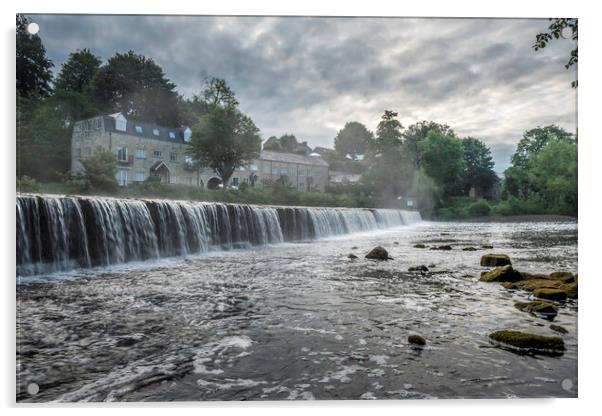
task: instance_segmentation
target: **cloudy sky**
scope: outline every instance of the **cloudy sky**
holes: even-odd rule
[[[249,114],[261,130],[263,138],[290,133],[314,146],[332,147],[334,135],[348,121],[360,121],[373,131],[385,108],[397,111],[404,127],[422,119],[450,124],[459,135],[480,138],[492,148],[498,173],[505,169],[517,142],[525,130],[554,123],[570,131],[575,131],[576,93],[569,85],[577,74],[563,68],[574,45],[570,40],[555,41],[538,53],[531,48],[536,34],[547,29],[548,19],[462,19],[246,17],[115,16],[64,15],[31,15],[40,26],[40,34],[57,73],[71,51],[87,48],[105,60],[116,53],[131,50],[152,58],[162,67],[184,97],[199,92],[206,75],[225,78],[234,90],[244,112]]]

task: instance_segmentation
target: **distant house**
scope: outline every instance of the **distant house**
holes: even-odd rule
[[[128,186],[143,182],[150,177],[158,177],[162,183],[206,187],[212,189],[221,186],[221,178],[210,168],[197,168],[192,159],[187,153],[192,135],[191,129],[187,127],[173,128],[127,119],[122,113],[103,115],[75,122],[71,142],[71,170],[75,172],[84,170],[80,161],[91,156],[100,149],[106,149],[115,154],[117,166],[116,180],[120,186]],[[323,191],[328,183],[329,177],[329,166],[322,158],[274,151],[262,151],[260,157],[252,161],[246,166],[237,169],[231,178],[230,185],[235,186],[246,183],[253,187],[269,186],[279,179],[285,179],[289,186],[306,191]]]

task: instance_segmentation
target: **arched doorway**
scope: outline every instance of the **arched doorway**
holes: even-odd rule
[[[219,188],[222,182],[220,179],[216,177],[213,177],[207,181],[207,188],[212,190],[217,189]]]
[[[162,161],[158,161],[150,168],[150,172],[152,176],[159,177],[162,183],[170,184],[170,173],[169,169],[166,164]]]

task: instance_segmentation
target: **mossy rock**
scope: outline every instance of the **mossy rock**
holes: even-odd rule
[[[575,299],[579,298],[578,297],[578,284],[579,283],[575,282],[573,283],[569,283],[563,284],[558,288],[561,290],[565,291],[568,298]]]
[[[489,335],[490,342],[495,345],[515,352],[526,353],[537,353],[551,355],[562,355],[565,349],[564,340],[560,337],[554,337],[538,335],[517,331],[501,330],[503,331],[497,331]]]
[[[549,275],[549,278],[553,280],[557,280],[562,282],[563,283],[572,283],[576,280],[574,276],[571,272],[567,272],[563,271],[561,272],[554,272]]]
[[[409,272],[428,272],[429,270],[427,266],[423,265],[418,265],[420,266],[413,266],[409,268],[408,269]]]
[[[477,251],[478,249],[474,247],[466,247],[461,250],[463,251]]]
[[[424,249],[427,247],[423,244],[415,244],[413,247],[415,248]]]
[[[567,293],[563,290],[559,289],[547,288],[538,288],[533,291],[533,293],[537,298],[558,301],[563,301],[567,299]]]
[[[443,245],[439,246],[431,247],[431,250],[442,250],[447,251],[452,250],[452,247],[449,245]]]
[[[553,331],[563,334],[568,334],[568,330],[565,328],[559,325],[553,324],[551,324],[550,327]]]
[[[519,302],[515,303],[515,307],[520,310],[528,313],[544,315],[547,317],[553,317],[557,315],[558,311],[557,307],[553,303],[542,301],[534,301],[530,302],[525,302],[527,303]]]
[[[354,254],[350,253],[347,257],[350,259],[356,259],[359,257]]]
[[[386,249],[380,246],[377,246],[368,253],[365,257],[369,259],[384,260],[392,260],[393,258],[389,256],[389,255]]]
[[[492,249],[495,247],[491,244],[483,244],[480,246],[484,249]]]
[[[545,288],[550,289],[557,289],[561,286],[561,282],[548,279],[541,279],[535,278],[533,279],[521,280],[507,284],[504,284],[504,287],[508,289],[518,289],[528,291],[533,291],[537,289]],[[524,274],[520,274],[524,277]]]
[[[481,266],[490,267],[494,267],[501,266],[510,265],[511,263],[509,256],[502,254],[486,254],[481,257],[480,264]]]
[[[422,336],[418,335],[412,335],[408,336],[408,342],[412,344],[417,345],[423,346],[426,345],[426,341]]]
[[[513,269],[511,265],[504,265],[506,266],[497,267],[494,269],[487,272],[482,272],[479,280],[483,282],[515,282],[521,280],[522,278],[521,274],[517,271]]]

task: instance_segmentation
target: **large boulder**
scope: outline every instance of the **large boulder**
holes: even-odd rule
[[[579,283],[576,282],[572,283],[567,283],[560,286],[559,289],[565,291],[568,298],[575,299],[579,298],[578,297],[578,284]]]
[[[509,265],[511,264],[510,258],[504,254],[486,254],[481,257],[480,264],[482,266],[489,267],[493,267]]]
[[[513,269],[511,265],[504,265],[506,266],[497,267],[494,269],[487,272],[482,272],[479,280],[483,282],[514,282],[518,281],[522,279],[521,273]]]
[[[409,336],[408,337],[408,342],[411,344],[423,346],[426,345],[426,341],[422,336],[418,335],[411,335]]]
[[[533,291],[536,289],[544,288],[553,289],[557,289],[561,286],[561,282],[549,279],[533,278],[532,279],[521,280],[513,282],[508,282],[503,284],[504,287],[508,289],[518,289],[528,291]],[[525,273],[520,273],[523,278],[524,279]]]
[[[387,260],[392,259],[394,258],[390,257],[386,249],[380,246],[376,246],[378,247],[373,248],[365,257],[369,259],[383,260]]]
[[[573,274],[570,272],[554,272],[549,275],[550,280],[551,279],[560,281],[563,283],[571,283],[575,282],[575,278]]]
[[[529,313],[543,315],[547,317],[552,317],[556,316],[558,312],[557,307],[553,303],[542,301],[534,301],[530,302],[525,302],[527,303],[519,302],[515,303],[515,307],[520,310]]]
[[[510,331],[504,330],[502,331],[497,331],[489,335],[489,339],[491,343],[497,346],[508,349],[515,352],[528,353],[536,353],[552,355],[562,355],[565,349],[564,340],[560,337],[553,337],[537,335],[518,331]]]
[[[558,301],[563,301],[567,299],[567,293],[563,290],[559,289],[547,288],[538,288],[533,291],[534,296],[538,298],[543,299]]]

